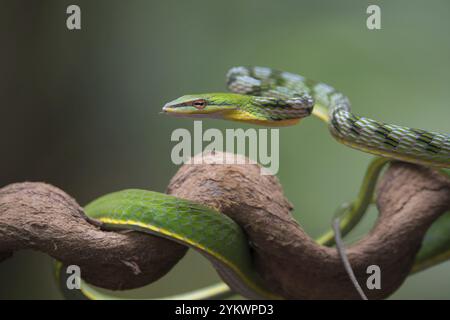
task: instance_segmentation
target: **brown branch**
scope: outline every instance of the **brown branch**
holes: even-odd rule
[[[335,249],[317,245],[301,228],[291,215],[292,206],[283,195],[282,189],[276,177],[260,175],[260,167],[254,164],[236,165],[222,165],[223,154],[217,152],[204,158],[209,164],[183,166],[173,178],[168,189],[168,193],[212,206],[233,219],[246,231],[254,251],[255,265],[269,288],[287,298],[300,299],[354,299],[358,296],[344,269]],[[0,260],[18,249],[31,248],[45,252],[66,263],[79,265],[87,281],[106,288],[119,289],[139,287],[154,281],[166,273],[185,254],[186,248],[165,239],[136,233],[104,232],[85,221],[82,210],[74,200],[57,188],[41,183],[23,183],[10,185],[0,190]],[[424,234],[432,222],[450,207],[450,180],[429,169],[404,163],[395,163],[385,174],[378,188],[378,204],[380,216],[376,225],[370,233],[360,241],[346,250],[360,284],[365,284],[367,265],[378,264],[382,271],[382,290],[365,291],[369,298],[384,298],[396,290],[408,274]]]
[[[42,183],[16,183],[0,189],[0,250],[4,257],[14,251],[29,248],[44,252],[67,264],[74,264],[79,265],[82,271],[82,277],[89,282],[109,289],[124,289],[138,287],[156,280],[169,271],[183,256],[187,249],[180,245],[165,239],[137,233],[106,232],[87,222],[80,206],[69,196],[58,188]]]
[[[259,175],[260,169],[257,165],[243,165],[239,166],[210,164],[210,165],[183,166],[171,181],[169,193],[209,205],[228,215],[244,228],[254,248],[256,267],[271,288],[286,298],[299,299],[355,299],[360,298],[345,271],[336,249],[317,245],[302,229],[290,214],[292,207],[285,197],[275,176]],[[450,207],[450,183],[448,179],[429,169],[404,163],[396,163],[388,170],[381,182],[378,191],[378,207],[381,213],[378,222],[372,231],[360,241],[346,250],[359,283],[365,284],[367,278],[366,267],[373,264],[380,266],[382,273],[382,290],[373,290],[366,292],[369,298],[384,298],[396,290],[408,274],[425,232],[433,221]],[[222,155],[210,155],[210,162],[221,161]]]

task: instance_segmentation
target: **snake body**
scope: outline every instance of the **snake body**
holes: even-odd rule
[[[227,83],[230,90],[236,93],[248,95],[259,95],[283,99],[289,99],[295,97],[304,97],[311,96],[316,108],[325,107],[328,111],[330,132],[338,141],[354,148],[381,156],[425,165],[450,168],[450,135],[384,123],[364,117],[360,117],[352,113],[349,100],[345,95],[326,84],[309,80],[299,75],[263,67],[234,67],[227,73]],[[254,112],[256,117],[270,118],[273,114],[276,120],[277,112],[268,116],[261,111],[271,111],[265,107],[255,113],[253,108],[248,112]]]
[[[352,114],[348,97],[326,84],[312,81],[298,75],[262,67],[234,67],[227,73],[227,84],[232,93],[210,93],[186,95],[167,103],[162,110],[166,113],[177,116],[200,118],[215,118],[269,126],[282,126],[293,125],[301,119],[313,114],[326,122],[332,135],[339,141],[354,148],[388,158],[441,168],[450,168],[450,135],[384,123]],[[249,298],[279,298],[266,289],[253,268],[248,243],[240,227],[229,218],[211,209],[192,202],[159,193],[141,190],[126,190],[104,196],[94,201],[85,208],[86,214],[107,229],[128,229],[158,235],[186,245],[197,250],[213,263],[221,276],[232,289]],[[386,161],[379,161],[380,165],[376,165],[369,173],[364,184],[367,192],[361,192],[361,201],[356,215],[362,215],[370,202],[377,175]],[[95,299],[86,288],[84,294]],[[356,218],[347,223],[354,226]]]
[[[196,250],[210,261],[221,277],[234,292],[238,292],[244,296],[253,299],[278,299],[278,296],[265,289],[259,276],[253,268],[252,261],[247,239],[239,225],[225,215],[197,203],[161,193],[136,189],[129,189],[104,195],[87,205],[84,210],[89,220],[107,230],[133,230],[163,237],[187,246]],[[111,297],[97,292],[84,283],[82,290],[85,296],[94,299],[100,298],[106,299]],[[59,266],[60,276],[64,277],[61,266]],[[217,286],[213,286],[209,291],[214,291]]]

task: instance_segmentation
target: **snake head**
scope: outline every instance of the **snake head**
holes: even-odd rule
[[[166,104],[163,108],[163,112],[173,116],[197,118],[209,118],[229,120],[268,126],[287,126],[296,124],[299,120],[310,115],[314,102],[309,96],[294,97],[289,99],[283,99],[271,97],[261,97],[230,93],[210,93],[206,94],[186,95],[176,99]]]
[[[185,95],[165,104],[163,108],[163,112],[174,116],[187,117],[191,117],[224,118],[225,114],[238,109],[242,105],[248,102],[250,98],[244,95],[228,93],[207,93],[205,94],[197,94]]]

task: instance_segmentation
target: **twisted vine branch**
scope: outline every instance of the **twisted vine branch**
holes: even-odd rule
[[[354,299],[358,296],[344,269],[335,249],[318,245],[302,229],[290,214],[292,206],[284,196],[277,177],[260,175],[260,167],[254,164],[232,165],[221,165],[224,155],[216,152],[205,157],[207,164],[197,165],[184,165],[173,178],[168,188],[168,193],[214,207],[237,222],[247,234],[254,250],[255,266],[270,289],[286,298],[295,299]],[[102,231],[86,221],[81,207],[67,194],[55,187],[42,183],[28,183],[13,184],[0,189],[0,260],[7,258],[13,251],[30,248],[44,252],[68,264],[77,264],[82,268],[83,278],[90,283],[109,289],[126,289],[140,287],[156,280],[168,272],[186,252],[186,248],[169,240],[134,232],[123,233]],[[450,180],[430,169],[405,163],[393,163],[384,175],[378,187],[377,205],[380,213],[377,223],[368,235],[347,249],[348,257],[360,283],[365,283],[367,266],[375,264],[382,269],[382,289],[365,292],[369,298],[384,298],[396,290],[409,273],[425,232],[438,217],[450,208]]]

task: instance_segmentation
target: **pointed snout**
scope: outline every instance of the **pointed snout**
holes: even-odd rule
[[[163,112],[167,112],[170,108],[170,104],[168,103],[167,103],[163,106],[162,110]]]
[[[163,113],[174,112],[176,108],[176,104],[174,104],[174,101],[171,101],[167,103],[163,106],[162,111]]]

